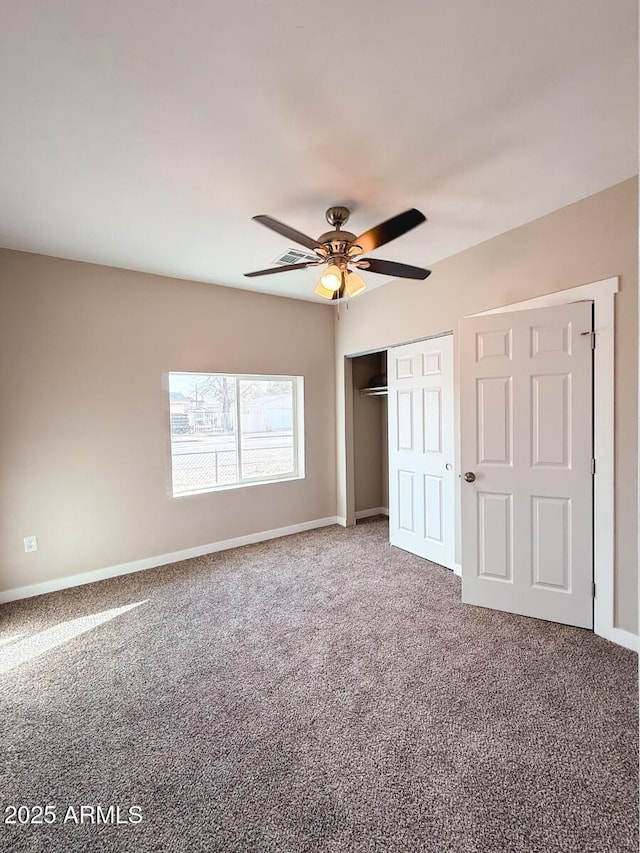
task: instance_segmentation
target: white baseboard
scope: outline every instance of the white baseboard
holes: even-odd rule
[[[346,517],[342,517],[338,516],[336,518],[336,523],[341,526],[346,527],[347,525],[347,521]]]
[[[623,629],[613,627],[598,633],[598,635],[603,637],[608,640],[638,653],[640,649],[639,637],[636,635]]]
[[[389,511],[387,507],[378,507],[370,509],[357,511],[355,513],[355,519],[358,520],[365,518],[372,517],[378,515],[389,515]]]
[[[341,523],[340,519],[334,516],[238,537],[140,560],[61,578],[54,579],[44,582],[0,592],[0,604],[40,595],[136,572],[158,567],[187,559],[282,537],[309,530]]]
[[[457,563],[454,563],[452,569],[453,573],[461,577],[462,575],[462,569],[461,564]]]

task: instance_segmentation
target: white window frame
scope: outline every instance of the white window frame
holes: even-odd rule
[[[235,399],[235,444],[237,475],[237,482],[190,489],[176,493],[173,484],[173,456],[170,445],[172,482],[172,496],[177,499],[195,495],[265,484],[303,479],[305,475],[304,430],[304,377],[292,375],[254,374],[236,374],[216,372],[192,371],[181,371],[177,370],[168,372],[168,385],[170,390],[172,373],[184,376],[203,377],[215,376],[234,380],[236,388]],[[262,381],[277,382],[290,381],[292,385],[293,411],[293,424],[292,428],[293,440],[294,469],[293,473],[277,474],[252,478],[242,477],[242,446],[241,403],[239,389],[241,381]]]

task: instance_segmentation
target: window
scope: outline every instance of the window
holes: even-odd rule
[[[173,496],[259,483],[304,477],[303,428],[303,378],[290,376],[238,375],[170,372],[169,377],[169,397]]]

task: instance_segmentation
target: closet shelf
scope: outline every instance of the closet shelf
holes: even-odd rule
[[[362,397],[379,396],[386,396],[388,393],[388,388],[385,386],[368,386],[359,390]]]

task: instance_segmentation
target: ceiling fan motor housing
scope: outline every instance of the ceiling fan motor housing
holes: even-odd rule
[[[348,249],[352,242],[356,237],[351,232],[339,230],[335,230],[323,233],[318,239],[318,242],[324,245],[328,249],[330,256],[337,256],[346,255]]]
[[[339,265],[344,265],[347,260],[347,252],[351,243],[355,240],[355,235],[350,232],[341,230],[341,226],[349,220],[350,212],[345,206],[333,206],[328,208],[325,215],[328,222],[333,226],[334,230],[323,233],[317,240],[328,250],[328,260]]]

